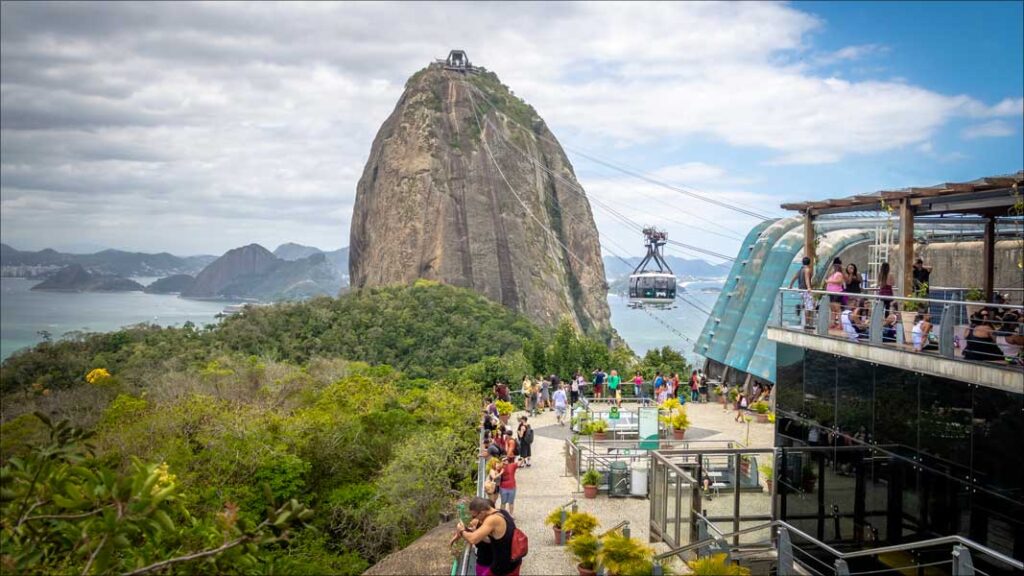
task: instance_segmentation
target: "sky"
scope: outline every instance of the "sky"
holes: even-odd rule
[[[642,241],[604,206],[638,222],[666,228],[670,238],[719,253],[736,254],[740,238],[757,219],[610,169],[584,155],[632,169],[655,180],[772,218],[784,215],[780,203],[966,180],[1024,169],[1024,2],[606,3],[0,3],[0,240],[17,248],[87,251],[109,248],[181,254],[216,254],[254,241],[271,249],[286,241],[333,249],[347,245],[356,186],[377,130],[394,108],[408,76],[458,47],[537,109],[568,154],[589,196],[606,255],[642,255]],[[686,257],[694,254],[671,247],[669,253]]]

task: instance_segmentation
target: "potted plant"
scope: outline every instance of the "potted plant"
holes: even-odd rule
[[[751,404],[750,409],[756,413],[757,421],[760,423],[768,423],[768,414],[770,407],[768,403],[763,401],[758,401]]]
[[[568,547],[578,563],[577,568],[580,576],[596,576],[597,557],[600,547],[597,537],[591,534],[583,534],[575,537],[568,543]]]
[[[663,417],[665,422],[672,427],[673,435],[674,440],[682,440],[686,430],[690,424],[685,409],[681,406],[674,410],[668,415]]]
[[[601,474],[592,468],[585,473],[581,479],[581,483],[583,484],[585,497],[591,499],[596,498],[598,488],[601,478]]]
[[[691,572],[690,573],[697,576],[749,576],[751,573],[749,569],[726,561],[726,554],[722,553],[718,553],[687,562]]]
[[[730,387],[727,394],[728,404],[732,404],[737,410],[738,408],[739,390],[735,387]]]
[[[554,533],[554,541],[556,545],[565,544],[569,539],[572,533],[567,530],[563,533],[562,518],[562,507],[558,507],[551,511],[544,521],[546,525],[552,526]],[[566,518],[568,518],[570,514],[566,513]]]
[[[512,403],[501,400],[498,400],[495,405],[498,411],[500,421],[504,424],[508,424],[510,416],[514,411],[515,407]]]
[[[589,423],[590,430],[593,436],[594,440],[602,441],[607,439],[607,432],[608,424],[605,420],[599,419]]]
[[[985,294],[980,288],[973,287],[965,293],[964,300],[974,302],[979,302],[982,304],[972,305],[967,305],[966,307],[968,318],[969,318],[977,314],[980,310],[984,308]]]
[[[618,532],[614,532],[605,536],[602,540],[602,547],[598,554],[598,563],[606,568],[608,574],[614,576],[624,576],[628,574],[652,574],[654,550],[643,544],[637,539],[629,538]]]
[[[591,535],[600,523],[594,515],[584,512],[572,512],[567,517],[563,529],[570,534],[572,539],[585,535]]]
[[[769,493],[771,493],[772,489],[773,475],[773,467],[767,464],[763,464],[758,466],[758,470],[764,479]]]

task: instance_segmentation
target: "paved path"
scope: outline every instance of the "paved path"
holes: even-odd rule
[[[631,535],[647,543],[649,532],[649,500],[634,498],[615,499],[602,495],[595,499],[587,500],[578,492],[575,478],[564,475],[564,439],[568,437],[567,427],[558,427],[553,412],[548,412],[529,419],[536,430],[533,451],[533,467],[521,469],[517,474],[516,522],[519,527],[527,533],[530,539],[530,552],[523,565],[521,572],[524,576],[541,575],[577,575],[574,560],[565,548],[555,545],[552,529],[544,524],[544,519],[551,510],[575,498],[579,504],[579,509],[594,514],[601,522],[598,532],[608,528],[623,520],[630,520]],[[749,443],[747,439],[748,423],[734,421],[735,411],[723,411],[721,404],[686,404],[691,426],[708,432],[706,439],[738,440],[752,447],[772,446],[773,425],[749,423]],[[655,550],[662,551],[668,549],[662,544],[655,544]],[[510,421],[514,420],[522,413],[518,413]]]

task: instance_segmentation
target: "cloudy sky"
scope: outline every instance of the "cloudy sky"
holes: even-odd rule
[[[980,3],[618,4],[437,3],[76,4],[2,3],[1,240],[20,249],[121,249],[215,254],[254,241],[272,249],[287,240],[331,249],[347,245],[355,188],[376,130],[394,107],[407,77],[453,47],[465,48],[473,61],[494,71],[542,115],[568,152],[589,195],[638,221],[665,226],[675,239],[720,252],[736,253],[737,239],[756,220],[614,171],[583,154],[770,216],[781,215],[780,202],[962,180],[1019,170],[1024,164],[1024,11],[1021,2]],[[638,252],[639,241],[602,207],[594,208],[606,253]]]

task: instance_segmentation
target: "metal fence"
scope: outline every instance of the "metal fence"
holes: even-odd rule
[[[1024,371],[1022,348],[1024,341],[1024,306],[1013,304],[994,304],[974,301],[839,293],[813,290],[807,291],[783,288],[779,290],[774,325],[785,329],[811,332],[819,336],[830,337],[866,345],[892,347],[912,352],[932,354],[959,361],[979,363],[990,366]]]

